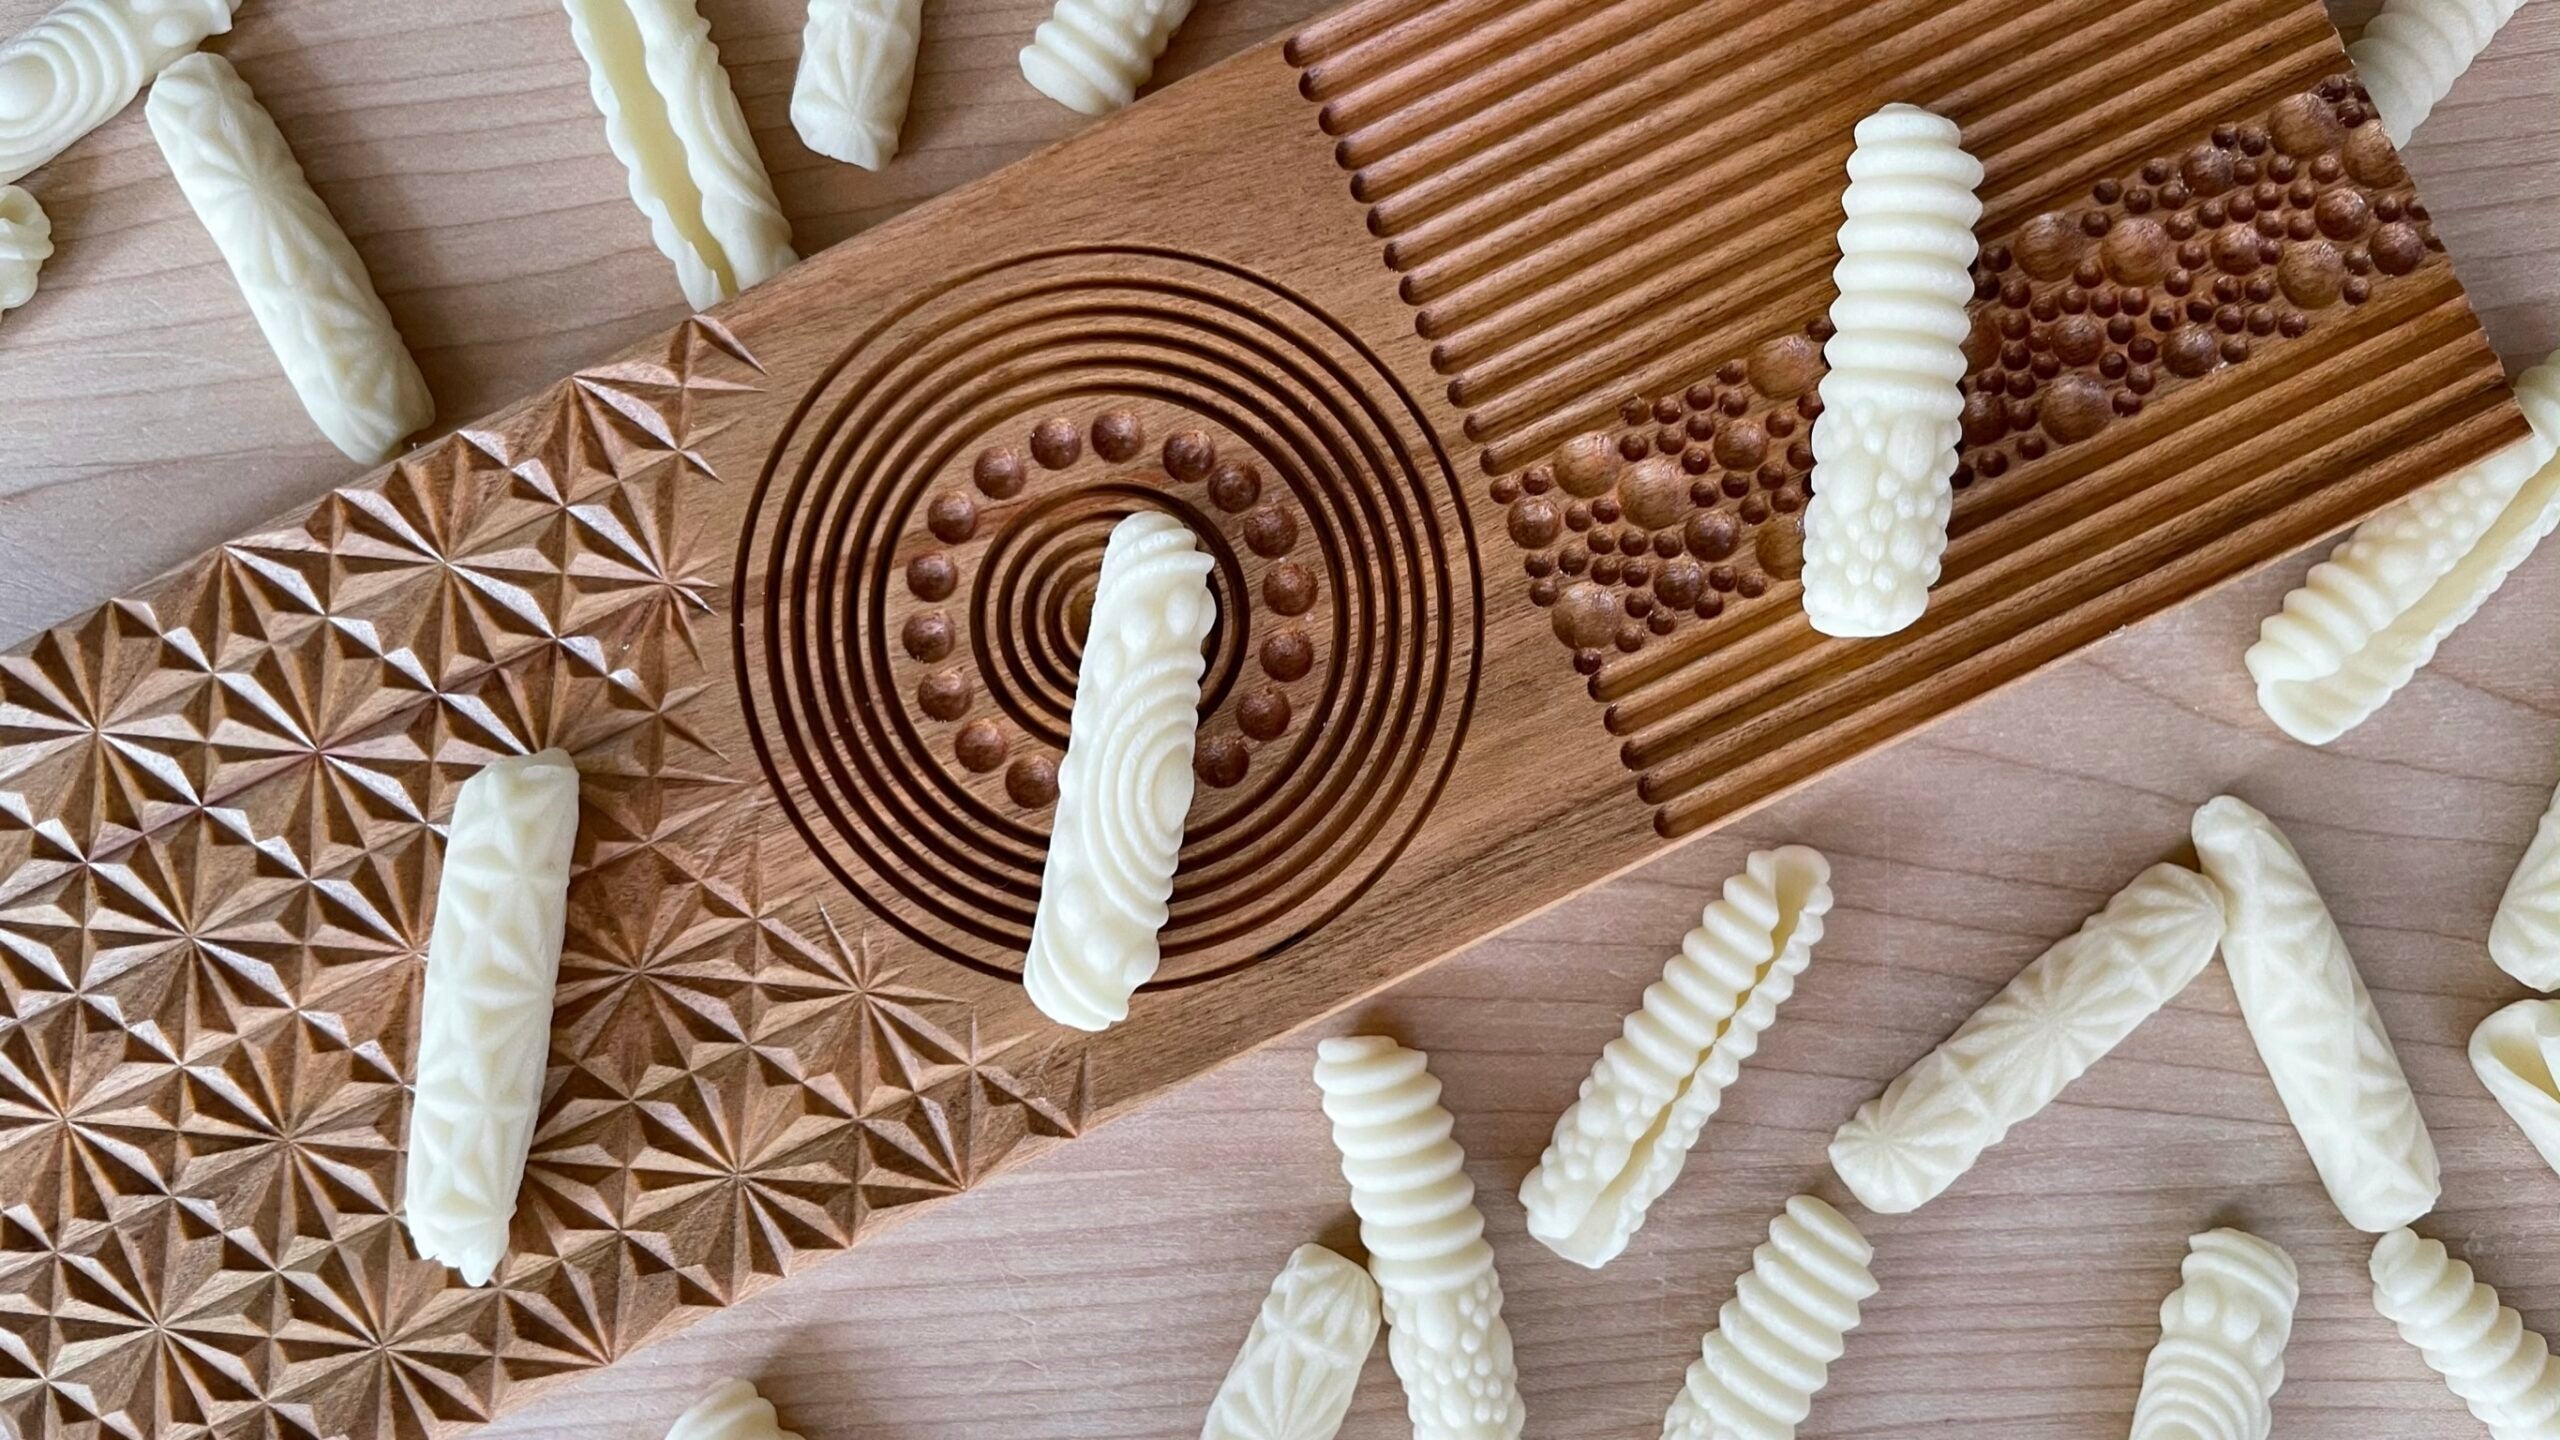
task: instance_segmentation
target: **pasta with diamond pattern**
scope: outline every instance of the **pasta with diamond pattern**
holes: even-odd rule
[[[1346,1414],[1381,1321],[1378,1288],[1363,1268],[1323,1246],[1307,1245],[1296,1250],[1277,1277],[1208,1414],[1200,1440],[1332,1440]]]

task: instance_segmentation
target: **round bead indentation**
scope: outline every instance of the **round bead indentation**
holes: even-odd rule
[[[1073,421],[1062,417],[1053,417],[1042,421],[1034,428],[1031,438],[1031,451],[1034,460],[1047,470],[1062,470],[1075,463],[1082,453],[1083,436]]]
[[[1797,578],[1803,567],[1801,518],[1788,517],[1762,528],[1755,538],[1755,555],[1761,569],[1769,576],[1782,580]]]
[[[973,482],[982,493],[993,499],[1007,499],[1019,494],[1027,482],[1027,466],[1021,453],[1009,447],[994,447],[983,451],[976,457],[972,468]]]
[[[955,646],[955,628],[948,615],[941,610],[921,610],[910,613],[901,626],[901,647],[910,658],[927,663],[936,663],[948,657]]]
[[[1646,530],[1662,529],[1678,522],[1687,496],[1688,482],[1677,460],[1666,458],[1648,459],[1631,468],[1621,480],[1618,493],[1625,518],[1631,523]]]
[[[1143,423],[1133,411],[1115,409],[1104,414],[1094,421],[1091,432],[1091,440],[1095,453],[1104,460],[1114,463],[1123,463],[1136,457],[1146,444]]]
[[[1741,527],[1733,513],[1721,510],[1710,510],[1692,514],[1683,528],[1683,540],[1689,552],[1704,560],[1721,560],[1732,555],[1740,543]]]
[[[1291,706],[1287,695],[1276,687],[1265,686],[1248,693],[1238,705],[1238,725],[1247,737],[1259,741],[1270,741],[1278,738],[1287,731],[1291,717]]]
[[[1194,772],[1202,782],[1219,789],[1231,788],[1241,783],[1249,773],[1250,755],[1242,741],[1236,737],[1227,735],[1204,736],[1198,741],[1194,759]]]
[[[1258,468],[1249,461],[1230,460],[1219,464],[1213,469],[1208,482],[1208,495],[1214,505],[1230,513],[1240,513],[1250,508],[1258,501],[1261,491],[1261,477]]]
[[[2406,182],[2406,173],[2394,149],[2378,123],[2367,123],[2350,131],[2341,148],[2347,172],[2359,183],[2370,188],[2388,188]]]
[[[1558,484],[1568,495],[1587,498],[1605,493],[1615,481],[1621,463],[1619,454],[1606,435],[1594,432],[1574,437],[1560,448],[1554,466]]]
[[[2162,342],[2161,363],[2174,375],[2189,378],[2203,375],[2212,369],[2216,361],[2216,342],[2211,332],[2200,326],[2190,324],[2174,329]]]
[[[1511,506],[1508,521],[1508,532],[1515,543],[1527,549],[1537,549],[1553,543],[1563,532],[1563,515],[1553,501],[1543,497],[1525,496]]]
[[[2180,178],[2195,197],[2219,196],[2231,188],[2235,180],[2235,159],[2227,150],[2207,144],[2194,147],[2180,161]]]
[[[1294,616],[1305,614],[1315,603],[1317,586],[1313,576],[1302,566],[1293,561],[1283,561],[1273,566],[1265,575],[1262,585],[1264,600],[1281,615]]]
[[[991,720],[981,718],[962,726],[954,738],[954,755],[965,768],[974,773],[991,773],[1005,762],[1009,745],[1002,728]]]
[[[1259,662],[1265,674],[1283,684],[1304,678],[1312,669],[1314,654],[1312,642],[1304,631],[1293,625],[1275,631],[1264,639],[1259,650]]]
[[[2368,246],[2375,268],[2385,276],[2407,275],[2423,262],[2427,249],[2424,237],[2413,225],[2403,222],[2384,224],[2374,232]]]
[[[1174,479],[1185,482],[1197,482],[1209,474],[1216,462],[1217,454],[1214,442],[1204,433],[1195,429],[1186,429],[1169,436],[1162,447],[1161,458],[1166,470]]]
[[[2107,274],[2121,284],[2142,285],[2157,283],[2170,269],[2176,246],[2165,226],[2156,219],[2141,217],[2128,219],[2113,229],[2100,247],[2102,263]]]
[[[1713,456],[1721,466],[1732,471],[1748,471],[1756,469],[1765,459],[1768,449],[1768,435],[1761,425],[1748,419],[1739,419],[1721,427],[1712,444]]]
[[[966,713],[972,703],[973,687],[966,672],[956,668],[947,668],[929,672],[917,685],[917,706],[931,718],[943,721],[956,720]]]
[[[948,598],[956,588],[958,577],[957,567],[947,554],[936,551],[919,555],[910,561],[906,570],[906,582],[911,593],[919,599],[927,601],[938,601]]]
[[[1031,810],[1043,809],[1055,803],[1058,795],[1057,771],[1054,762],[1043,754],[1016,759],[1006,771],[1004,784],[1008,798],[1018,806]]]
[[[2073,273],[2084,252],[2086,241],[2078,226],[2060,214],[2048,212],[2032,217],[2022,228],[2013,249],[2018,265],[2030,276],[2039,280],[2054,280]]]
[[[1618,623],[1618,606],[1607,589],[1594,581],[1582,580],[1567,586],[1551,611],[1551,623],[1558,638],[1573,648],[1596,648],[1610,643]]]
[[[2085,315],[2065,316],[2051,327],[2050,338],[2052,353],[2065,364],[2077,366],[2095,362],[2105,346],[2104,326],[2096,319]]]
[[[2277,277],[2280,288],[2287,299],[2307,309],[2323,308],[2338,301],[2346,277],[2343,258],[2335,246],[2325,241],[2311,241],[2291,246],[2278,264]]]
[[[2060,377],[2048,387],[2040,406],[2042,425],[2045,433],[2058,443],[2069,444],[2092,436],[2106,424],[2110,413],[2109,393],[2099,381],[2084,375],[2073,374]]]
[[[927,507],[927,529],[938,539],[948,544],[958,544],[966,541],[976,532],[978,515],[975,505],[966,494],[947,493],[936,496]]]
[[[1749,382],[1770,400],[1787,401],[1815,388],[1824,370],[1821,347],[1807,335],[1793,334],[1766,341],[1755,349],[1747,365]]]

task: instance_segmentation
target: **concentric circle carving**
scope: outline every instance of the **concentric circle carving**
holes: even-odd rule
[[[1481,600],[1458,481],[1408,395],[1349,332],[1294,295],[1237,269],[1150,249],[1081,249],[1022,257],[979,269],[909,304],[849,347],[811,393],[771,454],[741,541],[739,666],[752,736],[793,821],[842,882],[891,924],[949,959],[1011,977],[1029,937],[1093,587],[1110,527],[1139,508],[1175,514],[1210,552],[1220,619],[1209,640],[1195,770],[1198,777],[1157,985],[1204,979],[1281,950],[1340,910],[1384,873],[1438,796],[1471,707]]]

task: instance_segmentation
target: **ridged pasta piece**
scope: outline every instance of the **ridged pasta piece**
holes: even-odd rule
[[[1210,1407],[1200,1440],[1332,1440],[1347,1413],[1380,1323],[1379,1289],[1362,1267],[1323,1246],[1305,1245],[1294,1252],[1274,1282],[1243,1345]]]
[[[1940,1194],[2017,1124],[2037,1113],[2189,983],[2211,959],[2223,933],[2222,899],[2212,882],[2182,867],[2160,863],[2146,870],[2071,935],[2040,955],[1935,1050],[1909,1068],[1839,1130],[1828,1151],[1834,1168],[1869,1211],[1908,1213]]]
[[[1125,1019],[1131,995],[1153,974],[1194,782],[1193,765],[1205,639],[1217,611],[1207,578],[1213,563],[1181,521],[1149,510],[1118,522],[1106,543],[1071,709],[1068,742],[1059,767],[1059,793],[1023,978],[1030,997],[1045,1014],[1063,1024],[1094,1032]]]
[[[608,145],[629,173],[631,198],[650,222],[654,243],[674,263],[687,301],[699,310],[728,299],[795,263],[788,226],[696,0],[563,0],[576,46],[589,67],[591,95],[605,122]]]
[[[1751,1269],[1737,1280],[1735,1295],[1720,1308],[1717,1326],[1703,1338],[1701,1357],[1687,1368],[1683,1388],[1666,1413],[1662,1440],[1789,1440],[1809,1413],[1813,1396],[1827,1383],[1829,1365],[1844,1352],[1846,1334],[1859,1323],[1861,1304],[1879,1288],[1868,1267],[1874,1251],[1856,1227],[1831,1206],[1813,1196],[1796,1196],[1771,1225],[1769,1239],[1754,1250]]]
[[[146,119],[183,192],[226,261],[264,336],[314,424],[349,458],[370,465],[394,455],[406,437],[433,420],[434,406],[426,384],[351,242],[308,182],[278,128],[227,59],[199,52],[170,64],[155,82],[145,106]]]
[[[2440,1190],[2437,1154],[2397,1056],[2342,937],[2292,844],[2267,817],[2234,797],[2221,796],[2199,809],[2191,829],[2206,874],[2220,886],[2226,900],[2225,962],[2251,1036],[2327,1191],[2350,1224],[2374,1234],[2403,1225],[2432,1210]]]
[[[2560,520],[2560,465],[2552,462],[2560,437],[2560,356],[2528,370],[2513,387],[2532,434],[2367,519],[2287,596],[2244,657],[2264,712],[2289,734],[2310,744],[2325,744],[2371,717],[2431,659],[2442,642],[2479,609]]]
[[[66,0],[0,47],[0,184],[15,181],[52,158],[124,108],[160,70],[196,49],[206,38],[229,31],[239,0]]]
[[[2489,955],[2502,970],[2538,991],[2560,990],[2560,791],[2556,791],[2551,802],[2539,820],[2532,840],[2512,873],[2496,911],[2488,939]]]
[[[919,46],[923,0],[810,0],[790,111],[795,130],[814,152],[876,171],[895,155],[910,96]]]
[[[541,1097],[565,918],[571,852],[578,823],[578,773],[565,751],[496,760],[469,777],[456,797],[432,919],[407,1149],[404,1219],[420,1257],[448,1264],[470,1285],[486,1284],[502,1260]]]
[[[15,185],[0,185],[0,312],[23,305],[35,294],[42,266],[53,252],[50,220],[32,194]]]
[[[2192,1236],[2179,1283],[2160,1309],[2161,1336],[2148,1357],[2131,1428],[2131,1440],[2266,1440],[2272,1425],[2271,1402],[2284,1377],[2283,1358],[2299,1296],[2297,1266],[2280,1247],[2245,1232],[2224,1227]]]
[[[2377,1308],[2489,1430],[2493,1440],[2547,1440],[2560,1435],[2560,1366],[2543,1337],[2525,1328],[2517,1311],[2502,1305],[2495,1289],[2477,1280],[2467,1264],[2453,1259],[2441,1243],[2401,1228],[2381,1237],[2369,1262]]]
[[[780,1427],[776,1410],[748,1381],[734,1379],[722,1382],[681,1415],[668,1432],[667,1440],[801,1440],[801,1436]]]
[[[1044,95],[1080,113],[1097,116],[1128,105],[1151,74],[1154,63],[1191,10],[1194,0],[1059,0],[1049,17],[1036,29],[1032,44],[1020,53],[1019,62],[1026,79]]]
[[[1829,317],[1836,331],[1825,345],[1826,372],[1818,387],[1823,409],[1812,430],[1812,497],[1804,520],[1803,604],[1813,626],[1827,635],[1854,637],[1883,635],[1905,628],[1922,614],[1945,548],[1962,408],[1963,342],[1968,333],[1982,165],[1962,148],[1956,124],[1915,106],[1890,103],[1856,125]]]
[[[1813,849],[1790,846],[1751,853],[1742,872],[1731,877],[1613,1041],[1609,1042],[1520,1191],[1530,1233],[1569,1260],[1596,1269],[1622,1252],[1651,1204],[1676,1179],[1694,1142],[1808,961],[1832,903],[1827,860]]]
[[[2523,0],[2387,0],[2348,50],[2388,138],[2402,146],[2519,7]]]
[[[2560,1173],[2560,1000],[2527,1000],[2513,1003],[2488,1016],[2473,1030],[2468,1055],[2476,1075],[2547,1163]]]
[[[1327,1038],[1319,1044],[1315,1073],[1388,1324],[1390,1358],[1404,1389],[1415,1440],[1517,1440],[1525,1424],[1511,1340],[1502,1317],[1502,1290],[1449,1114],[1423,1054],[1377,1036]]]

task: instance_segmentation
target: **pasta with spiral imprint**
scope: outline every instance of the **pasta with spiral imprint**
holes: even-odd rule
[[[2524,1327],[2517,1311],[2502,1305],[2495,1289],[2477,1280],[2467,1264],[2453,1259],[2442,1244],[2403,1228],[2382,1236],[2369,1261],[2376,1306],[2489,1430],[2492,1440],[2547,1440],[2560,1433],[2560,1366],[2543,1337]]]
[[[732,1379],[718,1385],[681,1416],[670,1429],[665,1440],[802,1440],[796,1433],[780,1428],[775,1408],[748,1381]]]
[[[1822,411],[1812,428],[1812,496],[1804,520],[1803,608],[1816,630],[1838,637],[1878,636],[1904,629],[1922,614],[1945,549],[1962,409],[1963,343],[1968,334],[1982,165],[1962,148],[1956,124],[1916,106],[1890,103],[1855,126],[1830,318],[1836,330],[1824,347],[1828,370],[1818,385]]]
[[[2298,1268],[2282,1248],[2245,1232],[2225,1227],[2193,1236],[2181,1268],[2181,1282],[2163,1302],[2160,1313],[2161,1336],[2148,1357],[2131,1428],[2131,1440],[2266,1440],[2272,1425],[2271,1400],[2284,1379],[2283,1358],[2299,1296]]]
[[[1822,1200],[1800,1195],[1789,1201],[1718,1315],[1664,1420],[1662,1440],[1788,1440],[1809,1413],[1813,1396],[1828,1380],[1828,1366],[1844,1352],[1846,1334],[1859,1323],[1861,1304],[1879,1288],[1869,1269],[1873,1249],[1851,1222]]]
[[[1503,1294],[1449,1113],[1439,1104],[1440,1084],[1428,1073],[1426,1057],[1381,1036],[1332,1037],[1320,1042],[1315,1073],[1386,1316],[1391,1362],[1405,1390],[1415,1440],[1517,1440],[1525,1424],[1510,1336],[1502,1318]]]
[[[1128,105],[1151,74],[1155,62],[1192,8],[1193,0],[1059,0],[1052,13],[1035,31],[1033,43],[1020,52],[1019,63],[1025,78],[1044,95],[1082,114],[1099,115]]]
[[[2403,145],[2521,4],[2523,0],[2387,0],[2348,51],[2389,139],[2396,145]]]
[[[1692,1145],[1807,963],[1832,903],[1828,862],[1814,849],[1790,846],[1750,854],[1743,872],[1731,877],[1613,1041],[1609,1042],[1520,1191],[1530,1233],[1566,1258],[1595,1269],[1622,1252],[1650,1205],[1678,1176]]]
[[[123,109],[159,73],[212,36],[229,32],[239,0],[65,0],[0,46],[0,185],[17,180],[50,160]]]

